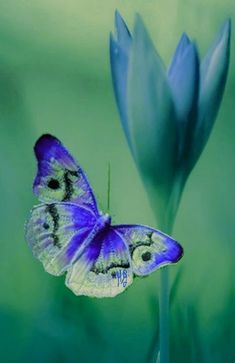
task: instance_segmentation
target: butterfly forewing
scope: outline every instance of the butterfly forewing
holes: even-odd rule
[[[143,276],[149,274],[158,268],[170,264],[175,263],[183,256],[183,250],[180,244],[175,240],[159,231],[149,227],[140,225],[122,225],[113,227],[117,233],[119,233],[126,242],[128,244],[132,263],[133,271],[135,275]]]
[[[36,143],[34,148],[36,157],[38,162],[38,169],[33,188],[34,192],[39,198],[43,202],[49,203],[58,201],[71,202],[89,207],[91,209],[97,214],[97,207],[95,198],[84,172],[60,141],[52,135],[47,134],[40,137]]]
[[[45,204],[37,206],[32,210],[29,220],[26,226],[26,238],[31,248],[33,253],[43,264],[46,271],[54,275],[59,275],[66,271],[73,262],[82,252],[85,247],[84,242],[89,240],[89,236],[96,222],[96,219],[93,213],[87,209],[70,203],[54,203],[52,204]]]
[[[124,291],[133,281],[133,276],[129,251],[127,246],[121,237],[111,227],[108,229],[98,234],[89,244],[82,255],[68,271],[66,279],[66,285],[77,295],[83,295],[99,297],[112,297],[117,295]]]

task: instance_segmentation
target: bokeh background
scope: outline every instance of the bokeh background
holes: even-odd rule
[[[132,160],[121,128],[113,94],[109,64],[108,42],[109,32],[113,30],[114,10],[118,8],[131,28],[136,10],[141,14],[164,61],[168,63],[181,33],[185,30],[196,41],[203,56],[227,15],[235,22],[235,0],[130,0],[126,1],[56,0],[0,0],[0,187],[1,193],[0,226],[1,230],[0,271],[0,362],[61,363],[126,362],[155,363],[158,345],[158,311],[159,273],[137,280],[127,292],[113,299],[95,299],[74,296],[64,285],[64,279],[51,276],[44,271],[41,265],[32,255],[24,238],[24,224],[30,209],[37,202],[32,193],[32,182],[37,168],[32,150],[35,140],[43,133],[52,133],[62,140],[85,169],[98,199],[101,209],[105,210],[107,203],[107,164],[111,162],[111,212],[115,223],[140,223],[154,226],[154,220],[147,198]],[[216,124],[205,150],[188,181],[175,225],[174,236],[184,246],[185,256],[177,266],[170,267],[172,284],[171,303],[171,363],[218,363],[235,361],[235,124],[235,86],[234,37],[232,37],[232,50],[229,76],[223,101]]]

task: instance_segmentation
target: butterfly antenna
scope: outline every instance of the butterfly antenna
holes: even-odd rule
[[[111,166],[109,161],[108,166],[108,178],[107,193],[107,212],[109,215],[110,211],[110,198],[111,182]]]

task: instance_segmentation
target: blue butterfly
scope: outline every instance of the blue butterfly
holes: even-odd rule
[[[121,293],[132,283],[135,276],[146,276],[158,268],[178,261],[183,256],[183,250],[180,244],[170,237],[155,229],[141,225],[111,225],[111,216],[101,213],[98,209],[95,197],[84,172],[62,143],[54,136],[47,134],[40,137],[36,143],[34,149],[38,164],[38,170],[32,189],[42,203],[33,208],[26,226],[26,238],[33,253],[43,264],[46,271],[57,276],[67,272],[66,279],[66,285],[77,295],[84,295],[96,297],[113,297]]]

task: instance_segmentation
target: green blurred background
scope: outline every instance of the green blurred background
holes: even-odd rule
[[[85,169],[97,196],[101,209],[105,210],[107,203],[107,164],[111,162],[111,213],[115,223],[140,223],[154,226],[154,218],[122,132],[113,94],[109,67],[108,36],[113,27],[114,11],[117,7],[131,28],[136,10],[141,14],[163,59],[167,64],[182,32],[186,31],[198,44],[202,55],[228,15],[235,21],[235,0],[157,0],[102,1],[80,0],[34,0],[1,0],[0,5],[0,177],[1,197],[0,220],[1,231],[0,274],[0,361],[5,363],[29,361],[37,363],[155,362],[158,342],[158,308],[159,272],[144,279],[137,280],[127,292],[113,299],[101,300],[74,296],[64,285],[64,277],[57,278],[45,273],[41,265],[32,255],[24,239],[24,224],[30,209],[37,201],[32,194],[32,182],[37,168],[32,150],[35,141],[43,132],[53,133],[64,142]],[[170,267],[173,287],[171,297],[171,363],[212,362],[235,362],[235,183],[235,112],[234,108],[235,90],[234,41],[232,37],[232,54],[226,91],[218,119],[206,149],[188,180],[176,222],[174,235],[185,247],[185,256],[177,266]]]

